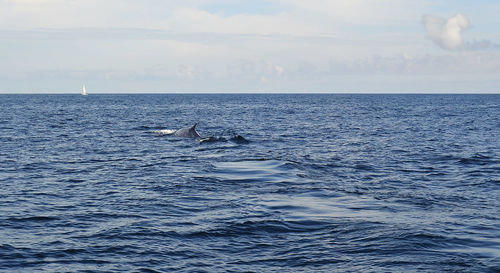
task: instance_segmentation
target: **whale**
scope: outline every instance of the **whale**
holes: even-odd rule
[[[201,137],[196,130],[196,127],[198,123],[195,123],[193,126],[184,128],[177,130],[173,133],[174,136],[181,137],[190,138],[201,139]]]
[[[192,126],[183,128],[177,130],[165,129],[152,131],[155,133],[163,135],[172,135],[177,137],[190,138],[195,139],[197,142],[202,143],[225,142],[229,140],[229,141],[240,144],[245,144],[251,142],[239,135],[236,135],[229,139],[222,137],[215,137],[211,136],[207,137],[201,137],[199,133],[196,130],[198,123],[196,123]]]

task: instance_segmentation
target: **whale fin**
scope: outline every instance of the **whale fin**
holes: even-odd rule
[[[198,124],[199,123],[195,123],[190,129],[190,131],[189,129],[191,137],[197,138],[201,138],[201,137],[196,130],[196,128]]]
[[[198,123],[195,123],[192,127],[188,127],[181,129],[177,130],[174,134],[175,136],[191,138],[200,138],[200,136],[196,131],[196,129],[195,129]]]

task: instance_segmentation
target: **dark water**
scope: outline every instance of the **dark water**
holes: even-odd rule
[[[500,95],[88,95],[0,95],[0,271],[45,272],[425,272],[500,272]],[[198,132],[203,136],[211,136],[218,140],[206,143],[153,132],[189,126],[199,121]]]

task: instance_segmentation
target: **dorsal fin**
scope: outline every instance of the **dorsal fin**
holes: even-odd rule
[[[178,130],[174,133],[175,136],[193,138],[199,138],[200,136],[196,131],[196,129],[195,129],[198,123],[195,123],[194,125],[190,127],[186,127]]]
[[[196,123],[189,129],[190,133],[190,137],[200,138],[200,136],[196,130],[196,127],[198,123]]]

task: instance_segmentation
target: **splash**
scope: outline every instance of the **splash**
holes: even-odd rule
[[[173,134],[178,130],[168,129],[162,129],[160,130],[156,130],[152,132],[158,134],[169,135]]]

